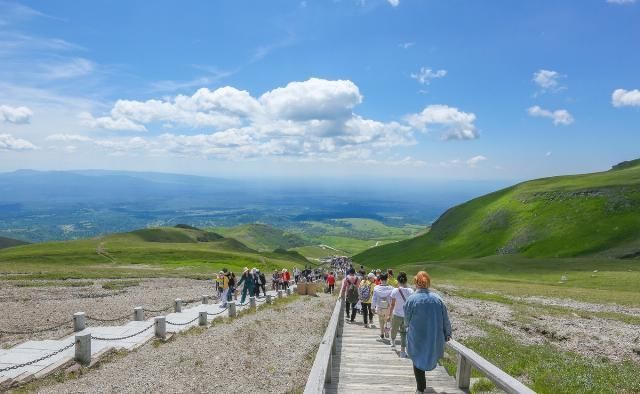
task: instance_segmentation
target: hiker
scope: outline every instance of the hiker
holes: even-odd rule
[[[362,305],[362,312],[364,324],[364,328],[373,328],[373,312],[371,306],[373,296],[373,292],[375,285],[375,274],[370,273],[365,280],[360,283],[359,292],[359,298]]]
[[[358,275],[360,279],[364,279],[366,276],[366,272],[363,265],[361,265],[359,271],[358,270]]]
[[[245,267],[242,276],[237,285],[237,287],[244,283],[240,304],[244,304],[246,299],[247,292],[250,296],[254,294],[254,278],[253,276],[247,267]]]
[[[399,287],[398,286],[398,281],[394,276],[393,271],[392,269],[388,269],[387,272],[387,284],[395,288]]]
[[[278,290],[279,280],[279,275],[277,271],[278,270],[274,270],[272,274],[272,286],[271,290]]]
[[[374,287],[372,303],[379,320],[380,332],[380,336],[381,340],[390,335],[384,331],[387,321],[387,314],[391,301],[391,294],[394,289],[393,287],[387,284],[387,274],[383,272],[380,277],[381,284]]]
[[[380,277],[382,273],[381,269],[377,269],[375,273],[375,285],[380,285],[381,283],[381,279]]]
[[[413,368],[417,386],[417,393],[423,393],[426,388],[426,380],[425,371],[431,371],[436,367],[439,359],[443,357],[444,353],[445,342],[451,339],[452,330],[446,306],[440,296],[429,290],[432,278],[424,271],[420,271],[415,277],[416,292],[408,298],[404,306],[405,324],[408,331],[408,354],[413,363]]]
[[[227,302],[231,301],[234,295],[236,287],[236,277],[234,273],[232,272],[227,272],[226,277],[227,275],[227,282],[228,284],[226,298]]]
[[[230,299],[228,298],[229,294],[229,289],[230,285],[229,276],[226,268],[219,272],[222,274],[222,280],[223,280],[222,284],[221,307],[226,308],[227,304]]]
[[[391,322],[391,331],[390,335],[391,345],[391,349],[395,351],[396,347],[396,343],[395,342],[398,331],[400,333],[401,345],[400,357],[405,358],[407,357],[406,350],[406,329],[404,319],[404,305],[407,299],[413,294],[413,290],[407,287],[407,274],[404,272],[400,272],[397,278],[398,283],[398,287],[393,290],[391,294],[391,303],[387,320]]]
[[[326,280],[326,282],[328,286],[329,292],[331,294],[333,294],[335,287],[335,277],[333,272],[331,272],[327,275]]]
[[[355,270],[351,268],[342,283],[340,294],[340,298],[344,298],[346,306],[345,310],[347,319],[348,322],[353,323],[355,319],[356,315],[356,305],[359,299],[359,291],[358,293],[359,279],[355,274]]]
[[[260,288],[262,291],[265,298],[266,296],[266,278],[263,272],[262,272],[258,269],[256,269],[256,270],[258,281],[256,285],[256,296],[259,296],[260,292]]]

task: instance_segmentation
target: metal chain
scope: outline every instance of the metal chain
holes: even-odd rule
[[[127,336],[119,337],[112,337],[108,338],[104,337],[98,337],[91,335],[91,339],[93,340],[112,341],[128,339],[136,336],[148,330],[153,327],[156,324],[154,323],[145,328],[133,334]]]
[[[52,353],[51,353],[39,358],[25,363],[13,365],[14,366],[7,367],[0,369],[0,373],[21,368],[27,366],[34,364],[54,356],[74,346],[75,344],[76,343],[72,342],[70,344]]]
[[[208,313],[207,311],[207,315],[209,316],[213,316],[218,315],[224,312],[228,309],[228,308],[229,307],[225,308],[218,312],[214,313]]]
[[[192,320],[188,322],[182,323],[176,323],[168,321],[166,321],[166,324],[177,326],[185,326],[194,322],[199,319],[199,315]]]
[[[127,314],[120,317],[110,319],[106,319],[98,318],[90,316],[86,316],[86,319],[91,320],[102,322],[112,322],[121,320],[125,318],[128,318],[132,316],[132,314]]]
[[[164,312],[172,308],[173,306],[174,305],[170,305],[165,308],[157,310],[150,309],[144,308],[144,311],[152,313],[159,313]]]
[[[22,332],[14,331],[10,331],[0,330],[0,334],[13,334],[17,335],[22,334],[32,334],[50,331],[60,328],[69,324],[73,322],[73,320],[69,320],[54,326],[40,329],[36,329]]]

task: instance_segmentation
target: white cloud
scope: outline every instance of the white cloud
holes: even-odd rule
[[[553,120],[553,125],[569,125],[574,122],[574,118],[567,110],[563,109],[553,111],[541,108],[540,106],[533,106],[528,109],[528,114],[533,117],[538,117],[549,118]]]
[[[553,153],[551,151],[547,151],[545,155],[547,157],[553,156],[552,155]]]
[[[477,155],[467,160],[466,163],[469,167],[475,168],[480,162],[488,160],[487,157],[486,157],[482,155]]]
[[[417,80],[421,84],[426,85],[430,85],[431,80],[439,78],[443,78],[447,74],[447,70],[439,70],[435,71],[430,68],[421,67],[420,71],[417,73],[411,74],[410,77]]]
[[[633,90],[617,89],[612,93],[612,103],[614,107],[631,106],[635,106],[640,107],[640,90],[636,89]]]
[[[25,124],[30,122],[33,115],[33,112],[27,107],[23,106],[17,107],[13,107],[5,105],[0,105],[0,121],[17,124]]]
[[[353,112],[363,99],[358,87],[349,80],[328,80],[313,78],[306,81],[290,83],[283,87],[273,89],[256,98],[249,93],[229,86],[213,90],[202,88],[189,97],[185,95],[144,101],[117,100],[107,116],[94,116],[88,113],[81,114],[82,121],[89,126],[110,129],[164,131],[161,135],[153,134],[132,144],[131,140],[119,137],[98,139],[67,135],[51,135],[48,140],[92,144],[106,150],[121,152],[147,151],[156,154],[167,154],[236,159],[273,156],[301,160],[369,160],[397,147],[416,144],[415,132],[433,128],[443,130],[443,139],[472,139],[478,136],[474,125],[475,115],[442,105],[428,106],[422,113],[409,115],[402,121],[383,122],[363,117]],[[185,126],[198,131],[179,130]]]
[[[541,69],[533,73],[533,82],[540,88],[541,92],[557,92],[564,89],[565,87],[561,85],[560,79],[565,77],[565,76],[556,71]]]
[[[606,3],[622,5],[627,4],[633,4],[637,1],[635,0],[605,0],[608,2]]]
[[[389,4],[393,7],[397,7],[399,5],[400,1],[401,0],[387,0]]]
[[[474,123],[476,119],[475,114],[461,111],[454,107],[450,107],[446,105],[429,105],[420,113],[407,116],[406,120],[408,124],[417,129],[427,130],[432,126],[444,128],[443,140],[467,140],[479,138],[479,134]]]
[[[400,47],[404,49],[407,49],[415,45],[415,43],[413,42],[407,42],[399,44]]]
[[[29,141],[25,140],[26,139],[15,138],[10,134],[0,134],[0,151],[19,151],[34,150],[38,148],[35,145]]]
[[[50,79],[70,79],[89,75],[95,68],[95,64],[90,60],[83,58],[72,58],[65,62],[48,64],[44,65],[43,75]]]

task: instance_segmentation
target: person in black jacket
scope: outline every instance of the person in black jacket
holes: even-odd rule
[[[256,297],[260,295],[260,289],[262,289],[262,291],[265,297],[266,297],[266,278],[264,274],[259,269],[255,269],[255,280],[256,278],[255,287],[255,295]]]
[[[244,283],[244,286],[242,291],[242,295],[240,303],[244,304],[248,293],[251,297],[254,293],[254,287],[255,283],[254,278],[249,269],[245,267],[241,279],[237,282],[237,287]]]

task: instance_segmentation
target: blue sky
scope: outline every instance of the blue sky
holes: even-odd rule
[[[214,1],[182,2],[112,1],[0,2],[0,172],[22,168],[45,169],[78,169],[89,168],[175,172],[225,176],[377,176],[428,179],[520,179],[605,169],[617,162],[640,156],[640,0],[534,1],[374,0],[304,1]]]

